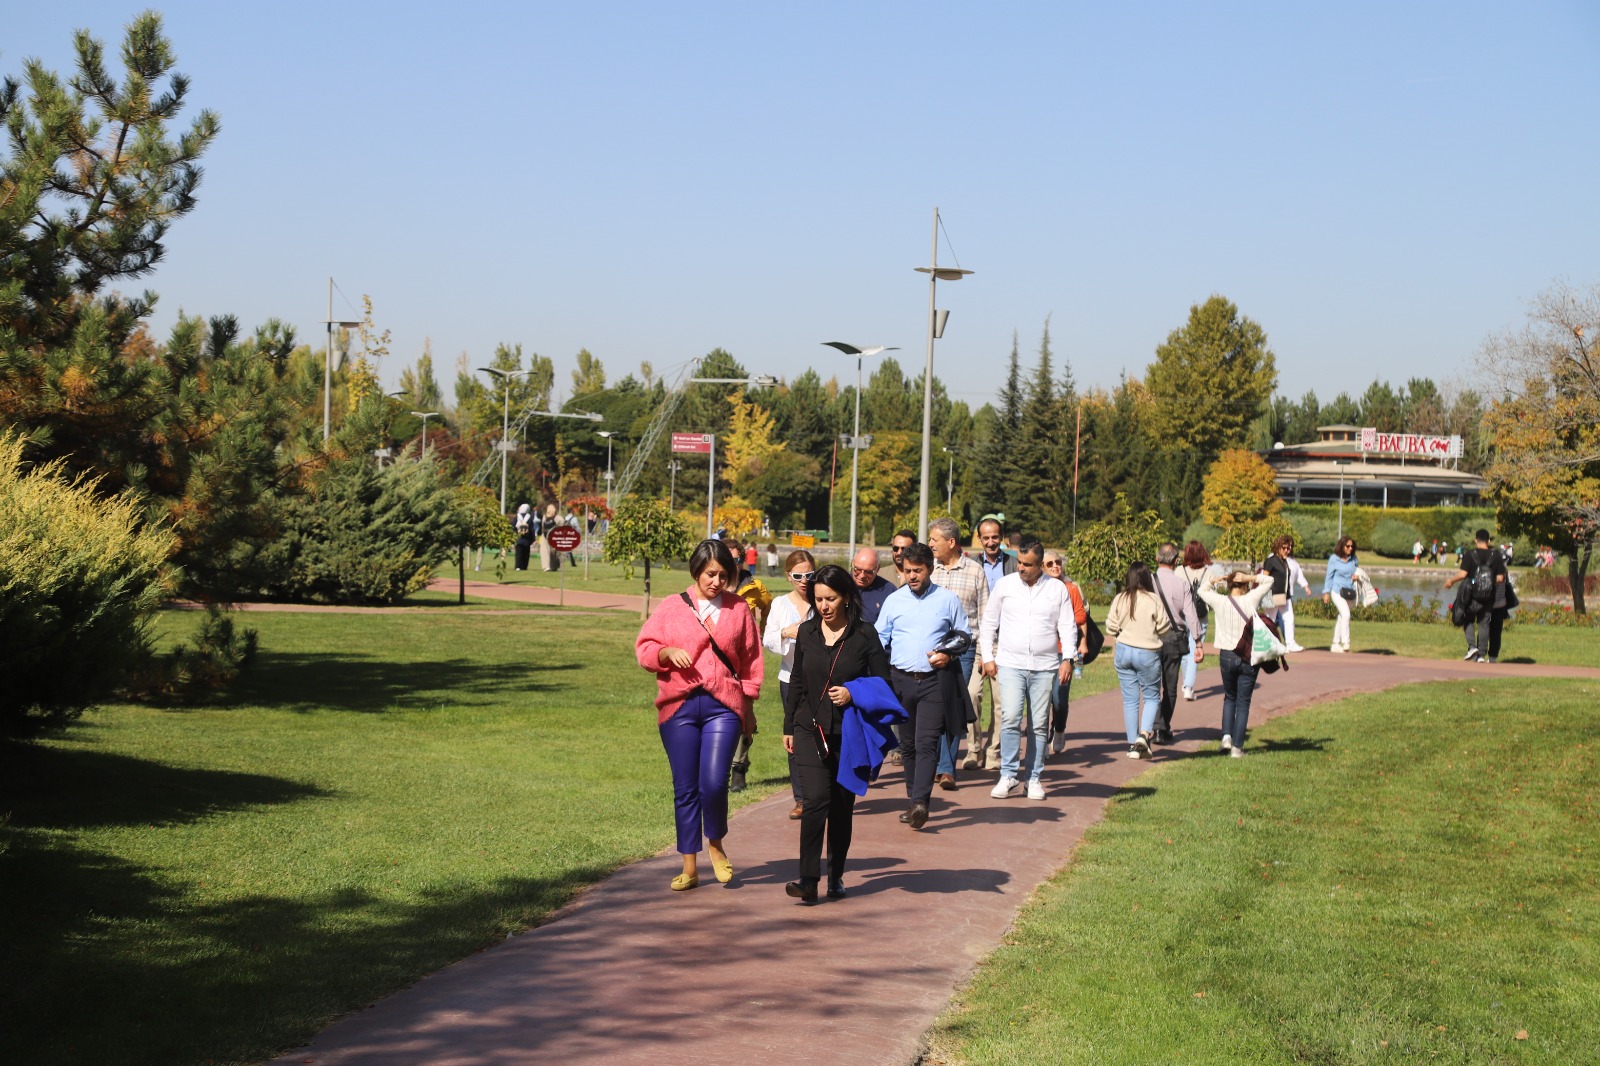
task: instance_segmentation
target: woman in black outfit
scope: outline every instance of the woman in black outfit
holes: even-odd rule
[[[890,666],[875,628],[862,622],[860,593],[847,571],[836,565],[823,566],[805,589],[814,613],[798,627],[784,716],[784,746],[792,754],[804,805],[800,823],[799,881],[787,883],[786,894],[808,903],[817,900],[822,846],[826,832],[830,865],[827,895],[834,900],[846,896],[842,875],[852,836],[855,794],[837,782],[842,715],[852,698],[843,684],[870,674],[888,680]]]

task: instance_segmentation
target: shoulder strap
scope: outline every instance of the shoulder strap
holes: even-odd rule
[[[716,641],[711,628],[699,614],[687,592],[681,592],[680,597],[690,609],[706,632],[713,652],[736,680],[742,680],[738,670],[729,657],[720,647]]]
[[[1180,617],[1174,614],[1164,594],[1158,577],[1152,574],[1152,580],[1162,604],[1167,613],[1170,624],[1175,629],[1181,629],[1187,632],[1187,627],[1183,625]]]

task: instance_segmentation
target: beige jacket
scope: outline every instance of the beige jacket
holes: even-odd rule
[[[1131,608],[1127,594],[1119,593],[1113,600],[1107,616],[1105,632],[1120,644],[1151,650],[1159,650],[1162,644],[1161,635],[1172,629],[1172,623],[1158,596],[1140,589]]]

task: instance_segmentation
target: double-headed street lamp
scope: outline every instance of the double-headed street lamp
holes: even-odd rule
[[[930,467],[931,455],[931,413],[934,342],[943,332],[948,313],[936,310],[936,285],[938,280],[955,281],[974,272],[957,267],[940,267],[937,263],[939,212],[934,208],[931,266],[913,268],[930,276],[930,294],[926,365],[925,363],[918,536],[920,541],[926,543],[928,527]]]
[[[502,453],[502,471],[500,501],[501,512],[505,515],[507,507],[508,454],[516,447],[509,439],[509,392],[512,378],[532,373],[532,369],[511,371],[483,366],[480,371],[497,375],[502,379],[505,388],[503,404],[503,426],[502,437],[496,448]],[[544,411],[528,412],[528,417],[572,418],[598,422],[603,420],[601,415],[587,412],[563,413]]]
[[[325,321],[327,332],[327,345],[325,355],[324,412],[323,439],[328,440],[331,432],[331,378],[333,370],[333,353],[335,338],[335,329],[347,330],[359,327],[364,323],[357,321],[344,321],[332,319],[333,309],[333,280],[330,276],[328,296],[328,317]],[[341,349],[341,365],[348,348],[348,336],[345,344]]]
[[[426,437],[427,427],[427,418],[439,416],[440,412],[425,412],[412,410],[410,413],[414,416],[422,419],[422,428],[421,451],[418,458],[425,458],[427,443]]]
[[[852,452],[852,474],[849,558],[853,559],[856,550],[858,507],[858,479],[860,451],[871,444],[871,437],[862,437],[860,423],[862,380],[862,366],[864,357],[878,354],[891,350],[900,350],[895,346],[878,346],[862,349],[844,342],[822,342],[826,346],[830,346],[848,355],[854,355],[857,359],[857,383],[855,395],[854,433],[847,439]]]

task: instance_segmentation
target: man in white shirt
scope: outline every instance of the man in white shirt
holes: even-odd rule
[[[1019,548],[1016,571],[999,578],[989,596],[980,632],[979,655],[985,675],[999,678],[1001,699],[1000,731],[1001,777],[991,794],[995,798],[1008,798],[1023,788],[1018,775],[1023,717],[1026,705],[1030,741],[1027,792],[1029,799],[1045,799],[1041,777],[1054,687],[1070,678],[1072,660],[1063,658],[1061,648],[1076,649],[1079,638],[1066,582],[1043,580],[1043,546],[1036,538],[1027,538]]]

